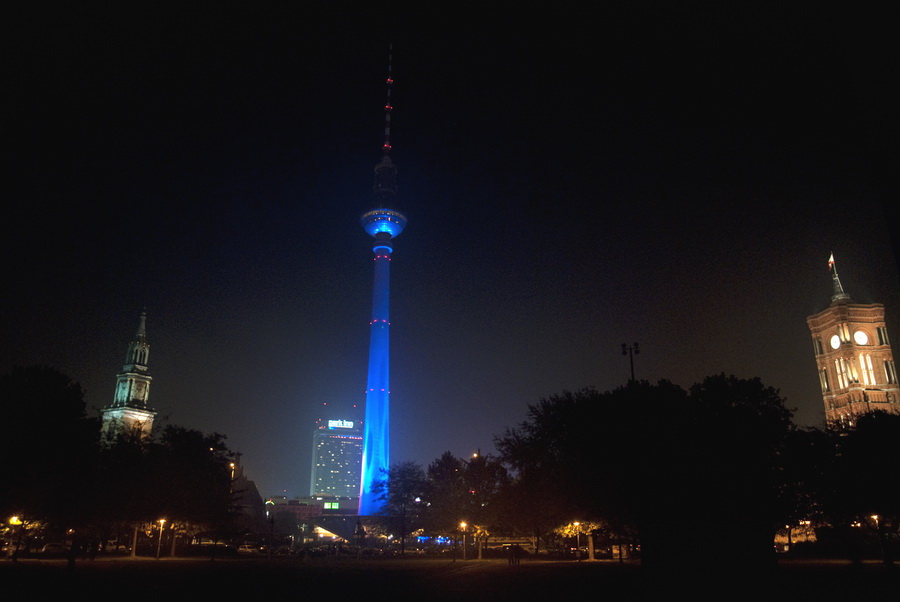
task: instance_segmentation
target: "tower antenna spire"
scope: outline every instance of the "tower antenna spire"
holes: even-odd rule
[[[380,208],[389,208],[394,206],[397,190],[396,180],[397,176],[397,170],[389,155],[392,147],[390,137],[392,105],[391,98],[393,81],[392,74],[392,44],[389,44],[388,67],[386,82],[386,100],[384,110],[384,139],[382,149],[383,153],[380,161],[375,167],[375,174],[373,190],[375,205]],[[398,230],[394,235],[399,234]]]
[[[392,76],[392,44],[389,44],[388,61],[388,68],[386,82],[386,97],[384,127],[384,136],[383,151],[386,156],[391,151],[390,137],[390,126],[392,106],[391,101],[391,94],[393,81]]]

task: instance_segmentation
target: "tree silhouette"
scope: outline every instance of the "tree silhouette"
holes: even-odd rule
[[[565,502],[568,514],[561,523],[577,517],[607,524],[621,535],[633,531],[639,534],[643,566],[651,570],[680,570],[700,557],[727,567],[760,567],[771,563],[774,531],[786,521],[784,474],[781,457],[792,429],[791,414],[776,390],[763,385],[759,380],[720,375],[708,377],[688,392],[664,380],[654,386],[642,381],[602,394],[590,389],[553,396],[528,409],[528,420],[496,440],[503,459],[510,465],[517,484],[539,483],[528,490],[534,495],[527,503],[549,505]]]
[[[100,419],[86,416],[81,386],[57,370],[42,366],[16,369],[0,378],[0,409],[5,417],[0,423],[0,452],[15,460],[7,463],[0,499],[1,516],[17,516],[31,523],[41,521],[58,534],[73,528],[77,537],[100,540],[167,517],[168,524],[191,525],[196,529],[225,529],[235,516],[229,464],[232,455],[220,434],[209,435],[170,425],[148,440],[125,435],[101,446]]]
[[[4,485],[0,489],[0,513],[4,516],[19,515],[31,520],[43,520],[53,524],[64,524],[88,509],[87,474],[94,465],[99,443],[99,419],[88,417],[81,386],[63,373],[45,365],[14,369],[0,378],[0,451],[5,460]]]
[[[430,530],[437,534],[449,534],[454,532],[463,516],[463,508],[465,503],[464,462],[448,451],[443,453],[441,457],[429,464],[427,471],[424,499],[427,504],[427,523]]]
[[[421,506],[421,500],[426,487],[426,480],[424,471],[419,465],[413,462],[405,462],[392,465],[382,479],[376,482],[373,488],[377,499],[384,502],[380,515],[384,518],[387,524],[400,539],[401,554],[405,553],[406,539],[411,532],[418,528],[419,510]]]
[[[893,468],[900,460],[900,415],[877,411],[859,417],[854,427],[841,432],[837,437],[836,469],[832,479],[834,484],[828,506],[834,524],[858,531],[857,539],[867,532],[874,534],[884,563],[893,564],[900,526],[900,485],[892,475]]]
[[[503,517],[503,507],[500,501],[500,492],[509,480],[507,471],[500,460],[489,455],[476,454],[467,461],[456,457],[448,451],[428,466],[424,496],[425,504],[424,521],[434,534],[447,535],[456,533],[461,522],[471,525],[477,541],[484,543],[496,526],[499,527]]]

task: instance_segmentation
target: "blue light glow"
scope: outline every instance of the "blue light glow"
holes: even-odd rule
[[[377,237],[381,233],[389,234],[388,238],[395,237],[401,233],[407,222],[407,218],[398,211],[383,208],[370,211],[362,215],[361,222],[365,230],[370,236]],[[387,251],[390,252],[390,246],[386,246]]]
[[[389,325],[389,291],[391,238],[400,234],[406,224],[406,217],[398,212],[387,209],[376,209],[365,214],[360,218],[365,231],[376,239],[373,246],[375,264],[372,309],[372,317],[370,323],[370,345],[366,399],[359,510],[359,514],[365,516],[377,514],[383,505],[373,490],[376,483],[385,478],[389,465]]]

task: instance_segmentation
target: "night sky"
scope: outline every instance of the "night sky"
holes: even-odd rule
[[[392,462],[411,460],[426,465],[447,450],[459,456],[494,452],[493,438],[525,420],[527,406],[549,396],[590,386],[606,391],[627,383],[631,371],[621,343],[639,343],[634,376],[654,382],[664,377],[686,388],[713,373],[759,378],[782,392],[799,425],[821,426],[824,416],[806,318],[831,302],[827,258],[833,252],[844,288],[857,303],[884,303],[895,344],[900,344],[900,275],[885,215],[896,203],[896,62],[885,15],[830,11],[818,4],[725,9],[715,2],[612,9],[561,3],[525,11],[518,2],[460,3],[404,11],[394,8],[303,2],[289,8],[216,3],[171,12],[151,4],[58,3],[20,8],[5,18],[2,133],[7,171],[3,217],[0,370],[39,363],[54,366],[82,384],[92,413],[111,402],[129,342],[146,307],[152,383],[150,399],[161,422],[224,435],[263,495],[307,495],[314,420],[347,417],[364,400],[372,281],[371,241],[357,220],[370,207],[374,165],[381,159],[388,46],[393,44],[392,157],[398,168],[399,202],[410,223],[394,244],[391,281]]]

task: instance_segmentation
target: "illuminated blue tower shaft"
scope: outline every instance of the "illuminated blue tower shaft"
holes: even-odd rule
[[[375,239],[373,246],[375,264],[367,387],[364,429],[359,514],[364,516],[377,514],[384,503],[373,490],[377,482],[386,479],[390,461],[389,454],[390,431],[389,426],[389,332],[390,328],[389,305],[390,266],[392,247],[392,238],[400,234],[406,224],[406,217],[398,211],[382,208],[365,213],[361,218],[362,225],[369,235]],[[386,155],[376,171],[380,175],[379,182],[393,172],[393,165]]]
[[[382,233],[377,238],[373,249],[375,256],[372,314],[370,326],[370,343],[365,413],[361,488],[359,510],[360,515],[375,515],[384,503],[372,492],[376,482],[385,478],[389,465],[389,441],[390,437],[389,418],[389,337],[390,323],[389,314],[390,254],[392,250],[389,238]]]

